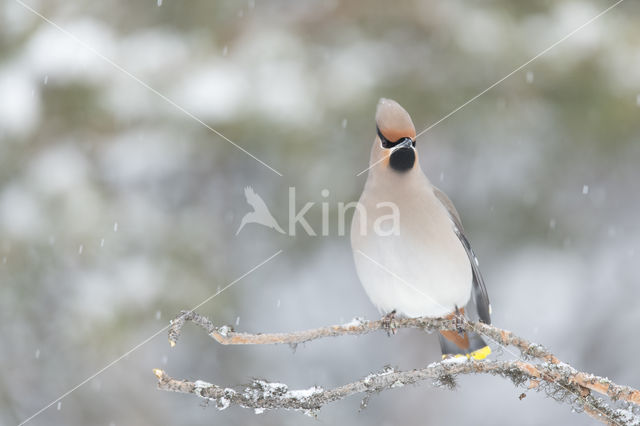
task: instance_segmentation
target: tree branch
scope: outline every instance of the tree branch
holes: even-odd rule
[[[426,330],[454,330],[475,331],[489,338],[502,346],[513,346],[519,349],[522,360],[506,361],[468,361],[464,358],[438,362],[421,369],[406,371],[398,371],[388,367],[380,373],[370,375],[360,380],[333,389],[311,388],[306,390],[290,391],[285,384],[254,380],[242,389],[223,388],[203,381],[190,381],[173,379],[160,369],[153,370],[158,379],[158,387],[163,390],[194,394],[214,402],[219,409],[227,408],[231,403],[259,411],[280,408],[298,410],[313,415],[325,404],[359,393],[366,393],[364,404],[369,395],[388,389],[433,379],[435,386],[455,386],[455,376],[462,374],[489,374],[509,378],[517,387],[526,385],[528,389],[543,390],[555,399],[568,403],[603,423],[619,425],[640,425],[640,417],[636,416],[631,409],[613,409],[601,399],[593,396],[593,392],[609,397],[613,402],[622,401],[640,407],[640,391],[627,386],[618,385],[605,378],[582,372],[559,360],[541,345],[532,343],[507,331],[482,323],[469,321],[463,318],[450,319],[440,318],[404,318],[394,319],[391,324],[385,319],[370,322],[355,318],[351,323],[288,333],[253,334],[235,332],[231,326],[216,327],[209,319],[191,311],[183,311],[177,318],[171,321],[169,336],[171,347],[175,346],[185,322],[190,321],[202,327],[213,339],[222,344],[287,344],[294,345],[325,337],[347,335],[359,335],[381,330],[390,332],[400,328],[416,328]],[[539,363],[530,362],[537,359]]]

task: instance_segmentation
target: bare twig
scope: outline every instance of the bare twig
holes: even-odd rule
[[[455,330],[461,328],[467,331],[475,331],[492,339],[502,346],[513,346],[519,349],[524,360],[502,361],[487,361],[447,360],[432,364],[422,369],[407,371],[399,371],[389,368],[380,373],[370,375],[361,380],[328,390],[316,387],[307,390],[289,391],[287,385],[256,380],[242,389],[223,388],[203,381],[189,381],[172,379],[163,370],[154,369],[160,389],[185,393],[192,393],[215,403],[221,410],[232,404],[255,409],[257,413],[267,409],[283,408],[303,411],[308,414],[315,414],[324,404],[360,393],[369,394],[427,380],[433,380],[436,385],[455,385],[455,376],[462,374],[491,374],[508,378],[518,385],[527,385],[528,389],[544,390],[555,399],[565,401],[594,418],[607,424],[624,425],[640,425],[640,419],[630,410],[613,409],[600,399],[593,396],[591,391],[608,397],[613,401],[621,401],[640,406],[640,391],[626,386],[617,385],[608,379],[579,371],[559,360],[541,345],[532,343],[507,331],[483,323],[439,318],[398,318],[393,320],[392,328],[415,328],[427,330]],[[383,320],[374,321],[354,320],[350,323],[288,333],[253,334],[235,332],[231,326],[216,327],[209,319],[191,311],[184,311],[170,323],[169,338],[171,345],[175,345],[185,322],[190,321],[205,329],[209,336],[222,344],[288,344],[293,345],[325,337],[364,334],[379,330],[388,331],[390,325]],[[541,362],[526,362],[536,360]]]

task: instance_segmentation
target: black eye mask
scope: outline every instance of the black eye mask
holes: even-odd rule
[[[376,130],[379,137],[384,148],[389,149],[394,147],[400,143],[405,141],[406,139],[410,139],[412,142],[412,146],[415,147],[416,142],[410,138],[408,137],[401,138],[394,142],[388,140],[381,132],[378,126],[376,126]]]

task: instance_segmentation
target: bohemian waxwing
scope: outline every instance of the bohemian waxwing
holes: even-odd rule
[[[490,324],[490,304],[477,260],[465,235],[459,215],[449,198],[429,181],[419,163],[415,145],[416,131],[409,114],[395,101],[383,98],[378,103],[376,115],[377,134],[371,152],[368,176],[352,221],[351,240],[357,273],[367,294],[375,306],[384,313],[413,317],[423,316],[432,317],[454,316],[458,312],[463,312],[473,292],[477,314],[481,322]],[[462,356],[483,359],[492,351],[477,333],[459,334],[453,331],[443,331],[439,336],[443,357]],[[397,206],[395,223],[390,216],[390,206]],[[392,226],[382,227],[384,221],[391,222]]]

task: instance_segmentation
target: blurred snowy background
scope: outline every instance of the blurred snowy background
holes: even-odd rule
[[[0,425],[19,423],[163,327],[182,309],[192,307],[282,248],[283,253],[198,310],[216,322],[249,331],[286,331],[349,321],[353,316],[378,317],[356,278],[347,237],[337,236],[337,202],[356,201],[363,187],[370,146],[375,132],[373,117],[378,97],[392,97],[407,107],[419,130],[433,123],[613,3],[604,0],[555,2],[461,1],[341,2],[337,1],[159,2],[24,1],[74,36],[76,41],[12,0],[4,0],[0,6]],[[546,345],[573,366],[639,387],[638,370],[640,195],[640,4],[628,0],[418,139],[424,170],[455,201],[480,260],[494,308],[494,323]],[[259,377],[299,387],[340,385],[390,365],[411,370],[439,359],[437,337],[414,331],[312,342],[293,351],[288,347],[221,347],[190,325],[175,349],[170,349],[164,332],[33,419],[30,425],[233,424],[407,424],[588,424],[592,420],[534,391],[521,401],[511,383],[494,377],[464,377],[454,392],[426,384],[389,391],[374,397],[361,413],[357,397],[326,406],[315,420],[294,412],[276,411],[258,415],[235,406],[220,412],[192,396],[156,391],[152,367],[164,368],[172,376],[235,385]],[[253,224],[234,234],[248,208],[242,190],[249,184],[262,196],[282,225],[288,216],[288,186],[296,186],[299,209],[307,202],[317,202],[306,217],[316,230],[321,229],[321,201],[330,203],[330,237],[286,236]],[[281,172],[278,176],[94,53],[102,54]]]

